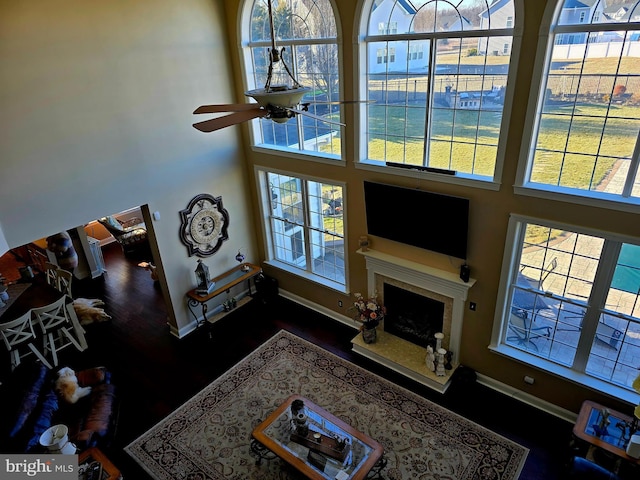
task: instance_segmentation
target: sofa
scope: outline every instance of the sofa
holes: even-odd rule
[[[54,387],[57,373],[38,362],[19,364],[0,386],[0,396],[3,406],[3,413],[0,417],[0,453],[39,453],[45,449],[39,443],[41,434],[54,425],[65,424],[68,428],[69,441],[76,445],[80,452],[92,446],[107,446],[115,432],[117,420],[117,407],[116,388],[111,382],[111,373],[104,367],[98,367],[76,371],[79,386],[92,386],[91,394],[71,404],[58,397]]]

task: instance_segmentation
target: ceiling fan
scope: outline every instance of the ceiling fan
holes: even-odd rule
[[[334,104],[361,103],[356,101],[310,102],[301,103],[302,97],[313,89],[301,85],[292,74],[283,57],[285,48],[277,49],[275,39],[275,33],[272,9],[272,0],[267,0],[271,42],[271,47],[269,51],[269,64],[267,78],[264,88],[246,91],[245,95],[254,99],[258,103],[206,105],[200,106],[192,113],[197,114],[228,113],[226,115],[192,124],[194,128],[207,133],[257,118],[266,118],[278,123],[284,123],[297,115],[302,115],[331,124],[344,126],[344,124],[314,114],[308,111],[309,104]],[[292,83],[291,85],[272,85],[272,77],[275,65],[280,62]]]

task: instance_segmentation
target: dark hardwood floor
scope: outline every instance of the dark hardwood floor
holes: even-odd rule
[[[67,349],[63,361],[75,369],[104,365],[112,371],[112,382],[117,385],[120,402],[118,427],[113,442],[105,452],[121,470],[125,479],[134,480],[150,478],[123,450],[125,446],[179,406],[281,329],[287,330],[407,388],[529,448],[530,452],[521,479],[565,479],[563,467],[568,457],[572,425],[476,383],[454,383],[444,396],[351,352],[352,329],[281,297],[265,305],[255,300],[236,310],[212,326],[212,339],[202,329],[180,340],[171,335],[168,328],[164,300],[160,291],[151,279],[148,271],[136,265],[141,259],[127,259],[116,243],[102,247],[108,273],[94,280],[75,281],[72,287],[73,297],[102,298],[106,303],[106,310],[113,317],[112,321],[86,326],[89,349],[81,353]]]

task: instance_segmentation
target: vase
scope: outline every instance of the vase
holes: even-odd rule
[[[375,327],[370,327],[372,328],[363,328],[362,332],[362,336],[364,341],[366,344],[370,344],[375,342],[377,338],[377,331]]]

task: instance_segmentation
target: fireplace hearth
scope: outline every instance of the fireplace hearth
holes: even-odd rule
[[[365,251],[357,250],[366,258],[366,263],[369,295],[376,292],[382,296],[382,303],[388,309],[376,342],[366,345],[359,334],[352,341],[354,351],[442,393],[448,388],[453,373],[459,364],[462,327],[468,290],[476,283],[474,278],[464,283],[456,273],[448,272],[373,250],[369,249]],[[451,353],[453,370],[447,370],[446,376],[438,376],[427,368],[425,361],[428,343],[436,332],[444,333],[442,347]],[[410,339],[405,338],[406,331],[412,331]],[[402,317],[398,325],[394,316]],[[428,310],[428,322],[423,321]]]

